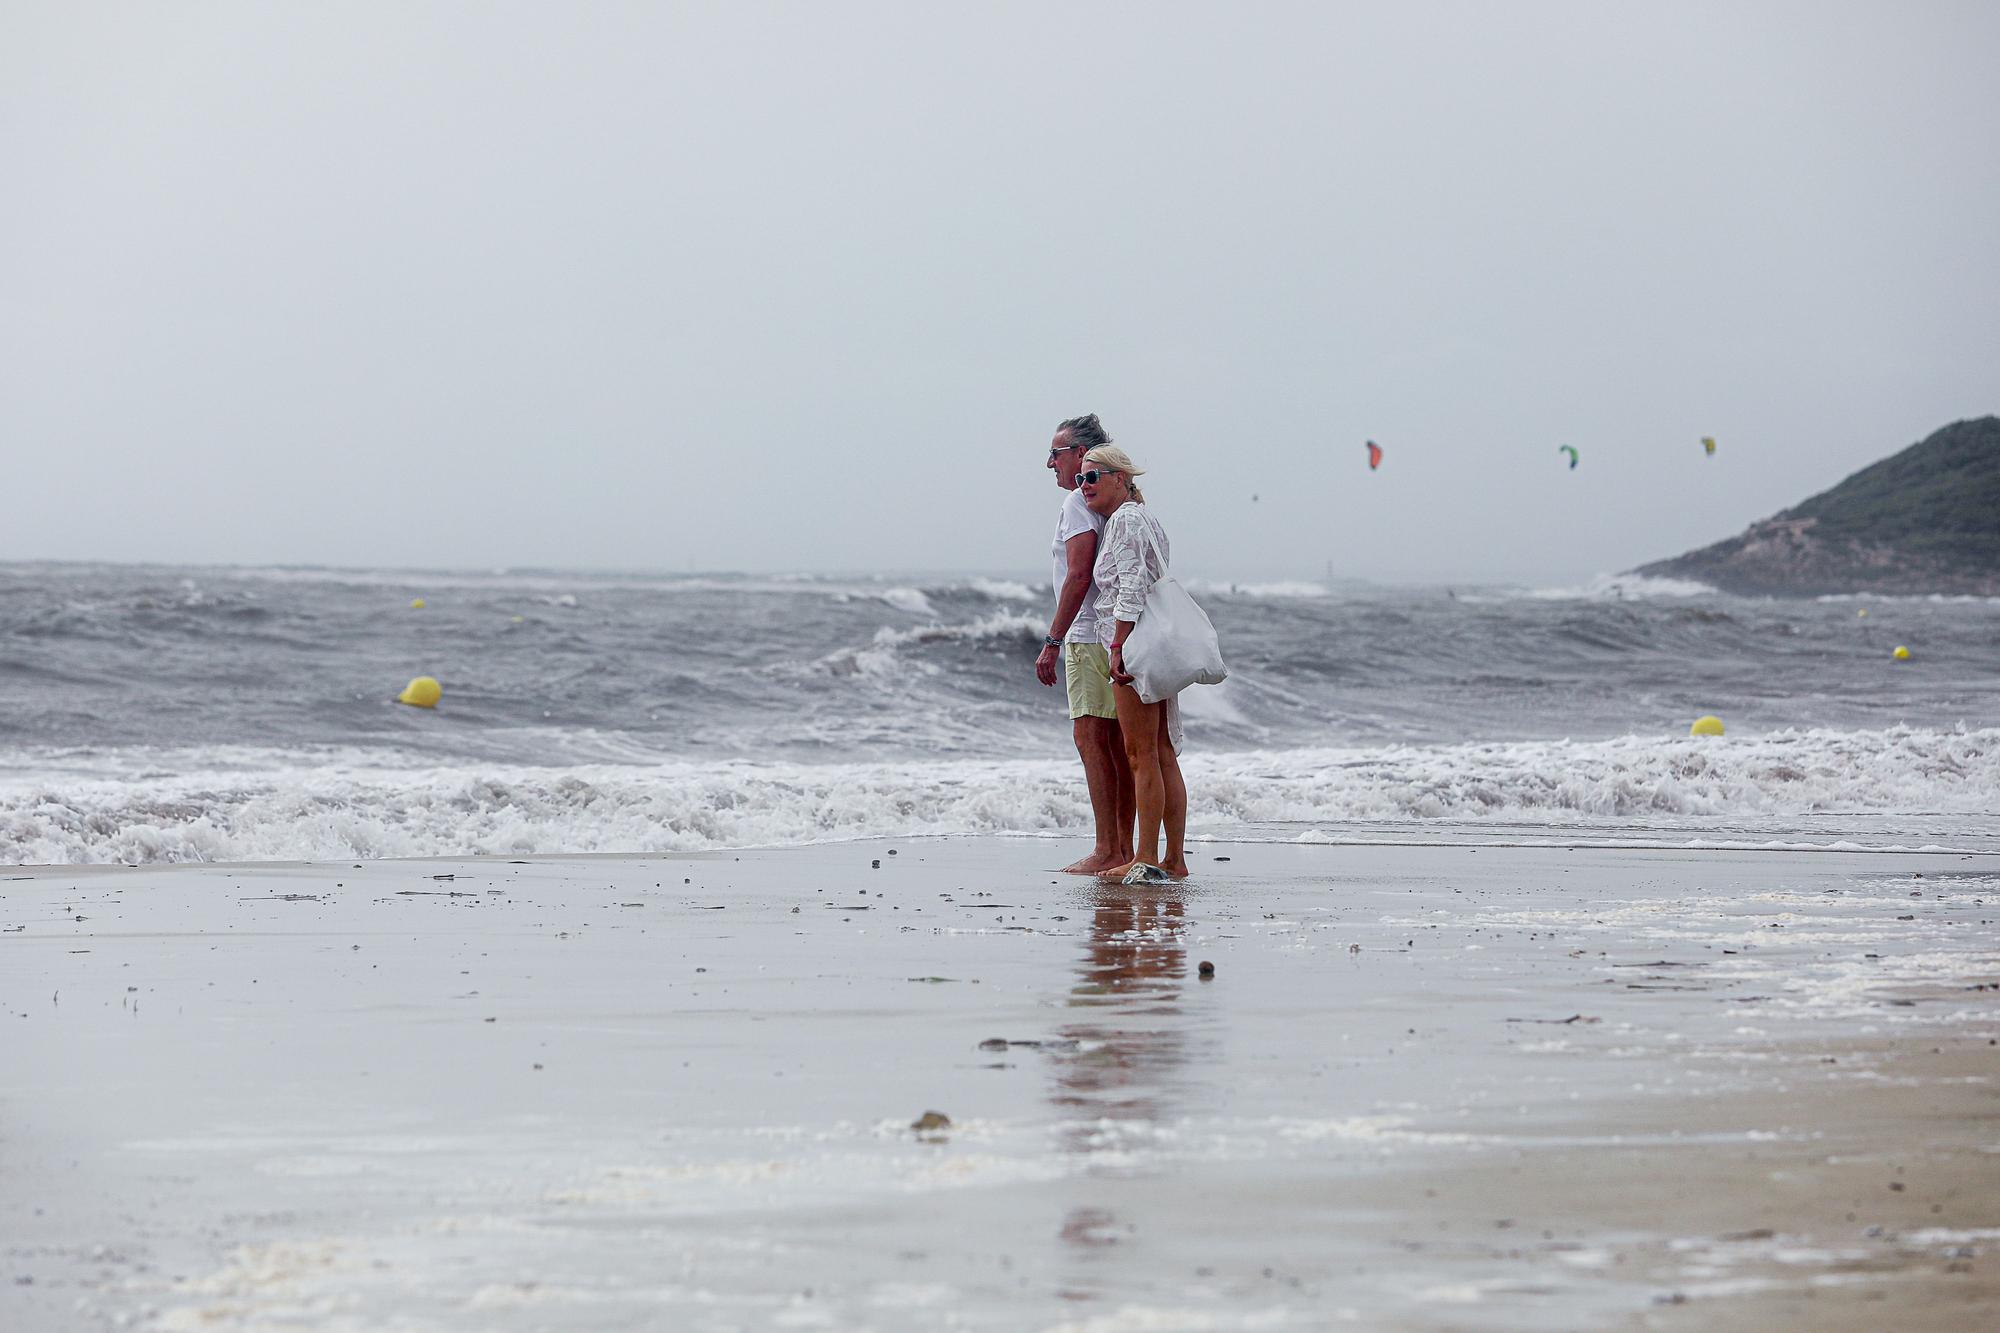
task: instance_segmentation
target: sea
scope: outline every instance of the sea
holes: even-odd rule
[[[1063,702],[1032,671],[1051,595],[1022,576],[659,575],[0,564],[0,864],[144,863],[674,852],[961,834],[1025,835],[1082,844],[1092,825]],[[2000,851],[2000,599],[1856,597],[1746,600],[1693,584],[1620,576],[1563,587],[1391,587],[1314,582],[1188,583],[1218,628],[1231,676],[1184,695],[1192,838],[1335,843],[1432,842]],[[429,711],[395,701],[415,676],[438,679],[442,700]],[[1723,737],[1689,735],[1701,715],[1723,719]]]

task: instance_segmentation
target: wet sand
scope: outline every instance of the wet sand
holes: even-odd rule
[[[1981,1328],[2000,1303],[2000,859],[1981,855],[1200,844],[1194,882],[1170,891],[1104,889],[1051,872],[1075,847],[1049,841],[958,838],[704,856],[121,869],[15,869],[0,877],[0,1003],[10,1075],[0,1096],[0,1328],[40,1329],[1203,1328]]]

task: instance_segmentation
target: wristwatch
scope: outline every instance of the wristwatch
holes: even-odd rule
[[[1043,640],[1044,646],[1060,649],[1063,645],[1063,641],[1052,636],[1045,635]]]

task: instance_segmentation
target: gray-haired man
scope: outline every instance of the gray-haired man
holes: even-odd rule
[[[1095,844],[1091,855],[1065,868],[1072,873],[1096,873],[1131,861],[1135,804],[1133,781],[1119,729],[1109,674],[1109,659],[1095,628],[1096,589],[1092,573],[1105,520],[1089,510],[1076,486],[1085,451],[1111,441],[1094,413],[1061,422],[1052,440],[1046,463],[1065,495],[1051,548],[1056,609],[1036,663],[1037,677],[1052,688],[1060,676],[1066,683],[1075,743],[1083,765],[1095,822]]]

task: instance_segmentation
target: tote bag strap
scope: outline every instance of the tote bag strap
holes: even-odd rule
[[[1162,580],[1170,575],[1169,561],[1159,547],[1153,520],[1141,506],[1139,520],[1148,545],[1159,559],[1162,569],[1160,576]]]

